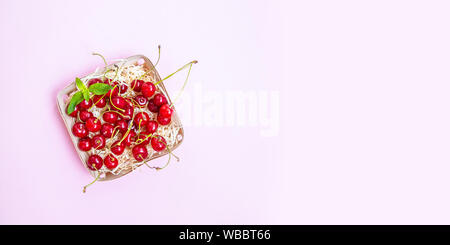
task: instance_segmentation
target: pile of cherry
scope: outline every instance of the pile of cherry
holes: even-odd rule
[[[104,95],[94,95],[89,101],[85,100],[78,104],[73,112],[69,115],[77,119],[72,128],[73,135],[80,138],[78,142],[78,148],[83,151],[90,151],[91,149],[100,150],[105,148],[107,140],[119,135],[118,140],[111,144],[110,153],[103,159],[97,154],[90,155],[87,162],[88,167],[92,170],[99,170],[104,164],[107,169],[114,170],[119,164],[117,157],[124,153],[127,147],[130,148],[133,156],[138,162],[142,161],[148,157],[147,145],[151,144],[152,149],[159,152],[167,148],[165,139],[162,136],[154,134],[159,125],[168,125],[171,121],[173,111],[164,95],[156,92],[156,86],[151,82],[145,82],[142,80],[135,80],[130,84],[131,88],[124,84],[113,82],[107,78],[103,80],[95,77],[88,82],[88,86],[97,83],[103,83],[110,84],[113,88]],[[90,110],[95,107],[101,108],[110,107],[100,115],[104,121],[103,125],[99,118],[94,117]],[[157,113],[157,120],[150,120],[148,113],[142,111],[135,114],[136,107],[143,108],[147,107],[150,112]],[[136,92],[136,97],[130,97],[126,98],[122,96],[129,88]]]

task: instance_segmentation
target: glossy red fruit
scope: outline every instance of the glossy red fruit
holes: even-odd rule
[[[112,98],[110,102],[112,105],[111,109],[112,108],[115,109],[117,108],[124,109],[126,108],[128,104],[126,100],[122,97],[118,96],[116,96]]]
[[[102,126],[101,130],[101,134],[106,138],[111,138],[114,130],[114,126],[112,124],[108,123],[104,123]]]
[[[79,111],[78,105],[77,107],[76,105],[73,112],[69,114],[67,111],[68,107],[66,110],[66,113],[70,116],[76,118]]]
[[[120,95],[121,94],[125,93],[128,89],[128,86],[125,84],[121,84],[119,88],[120,88],[119,91]]]
[[[135,80],[131,82],[131,89],[136,92],[140,92],[141,90],[142,84],[145,82],[142,80]]]
[[[92,117],[93,116],[92,112],[87,111],[85,110],[86,111],[81,111],[79,116],[81,121],[86,122],[88,118]]]
[[[93,84],[99,83],[103,83],[103,81],[101,79],[97,78],[92,78],[94,79],[90,79],[88,83],[88,87],[92,85]]]
[[[156,113],[159,111],[159,107],[155,104],[153,99],[150,99],[148,103],[148,108],[151,112]]]
[[[159,93],[157,94],[153,97],[154,104],[159,107],[165,104],[167,104],[167,100],[165,96]]]
[[[133,99],[139,106],[140,107],[142,108],[145,107],[148,101],[148,100],[145,96],[141,95],[139,95],[134,98]]]
[[[122,141],[119,145],[120,140],[115,142],[114,142],[111,147],[111,152],[115,154],[116,155],[121,155],[124,151],[126,147],[126,146]]]
[[[118,166],[118,162],[117,158],[112,155],[113,154],[109,154],[105,157],[104,162],[105,166],[109,169],[112,170]]]
[[[128,122],[124,120],[118,120],[115,125],[118,126],[118,130],[122,133],[126,132],[128,129]]]
[[[137,161],[142,161],[146,158],[148,157],[148,152],[146,146],[142,145],[137,145],[133,147],[132,152],[132,153],[134,157]]]
[[[169,118],[171,117],[173,113],[173,109],[167,104],[162,105],[159,109],[159,115],[162,117]]]
[[[140,112],[136,114],[134,118],[134,122],[137,127],[143,127],[147,124],[150,119],[149,115],[145,112]]]
[[[148,137],[150,134],[151,133],[143,132],[141,133],[140,133],[138,137],[137,137],[135,142],[138,144],[145,145],[149,144],[150,142],[151,137]]]
[[[152,120],[148,122],[146,126],[146,131],[144,132],[149,133],[151,133],[149,134],[155,133],[158,127],[158,123],[156,121]]]
[[[93,137],[91,141],[92,143],[92,148],[97,150],[102,149],[105,147],[106,141],[105,137],[103,135],[99,134]]]
[[[163,125],[167,125],[170,124],[171,120],[171,117],[163,117],[159,114],[158,113],[157,120],[159,123],[159,124]]]
[[[105,107],[107,102],[106,103],[106,98],[102,95],[94,95],[92,100],[96,107],[101,108]]]
[[[78,143],[78,148],[83,151],[88,151],[92,148],[91,139],[89,137],[85,137],[85,138],[80,139]]]
[[[141,89],[142,94],[148,98],[150,98],[154,94],[156,90],[156,86],[152,83],[150,82],[146,82],[142,84]]]
[[[89,132],[88,131],[85,124],[80,122],[73,124],[72,130],[73,136],[74,134],[77,138],[78,137],[82,138],[87,136]]]
[[[89,109],[92,105],[93,103],[91,99],[87,100],[84,100],[78,104],[80,110],[85,110]]]
[[[126,117],[124,118],[128,120],[131,119],[133,117],[134,111],[134,107],[131,107],[127,106],[125,110],[121,113]]]
[[[88,131],[93,132],[97,132],[101,130],[102,125],[100,120],[94,117],[90,117],[86,122],[86,127]]]
[[[117,82],[114,82],[112,85],[113,88],[108,91],[105,96],[108,98],[116,96],[119,94],[119,86]]]
[[[103,120],[106,122],[111,123],[115,123],[118,119],[118,114],[115,112],[108,111],[103,114]]]
[[[166,147],[166,143],[165,139],[162,136],[158,135],[154,135],[156,136],[151,139],[151,144],[152,148],[156,151],[161,151],[165,149]]]
[[[130,146],[135,140],[136,135],[137,135],[135,131],[134,130],[130,130],[125,137],[125,140],[124,138],[123,142],[126,146]]]
[[[103,159],[98,155],[94,154],[94,155],[89,156],[87,163],[88,168],[92,170],[99,170],[103,165]]]

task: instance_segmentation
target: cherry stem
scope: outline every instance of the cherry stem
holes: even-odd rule
[[[114,103],[112,103],[112,96],[114,89],[119,85],[115,85],[110,91],[111,91],[109,98],[110,98],[110,102],[111,102],[110,104],[117,109],[123,112],[126,110],[119,108],[114,105]]]
[[[101,57],[102,58],[105,65],[105,67],[109,65],[108,64],[106,60],[103,55],[102,55],[98,53],[94,53],[96,52],[92,53],[92,55],[96,55]]]
[[[185,81],[180,91],[177,95],[174,100],[171,104],[170,107],[173,107],[174,104],[179,98],[183,92],[187,83],[191,70],[193,64],[194,64],[196,63],[191,63],[189,67],[188,73]]]
[[[158,45],[158,58],[156,63],[155,63],[154,67],[156,67],[160,60],[161,46],[162,45]]]
[[[98,174],[96,178],[93,180],[95,181],[93,181],[87,185],[83,187],[83,193],[86,193],[87,186],[88,187],[93,184],[98,180],[100,176],[100,172],[98,172]],[[95,170],[98,171],[95,165],[94,166]]]
[[[169,78],[178,72],[193,64],[195,64],[199,62],[195,60],[193,61],[192,61],[188,63],[182,67],[178,69],[178,70],[164,78],[164,79],[161,80],[154,84],[157,85],[165,80]]]

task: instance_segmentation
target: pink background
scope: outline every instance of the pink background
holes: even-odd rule
[[[1,99],[0,224],[449,224],[450,142],[449,90],[450,86],[450,3],[446,1],[264,1],[4,1],[0,2],[0,49]],[[155,61],[158,43],[162,45],[162,57],[158,70],[163,77],[194,58],[200,60],[191,73],[191,84],[199,83],[207,90],[275,90],[280,92],[280,130],[278,136],[263,138],[255,127],[211,127],[187,126],[185,142],[175,151],[182,159],[159,173],[145,168],[116,181],[96,184],[84,195],[80,189],[93,179],[82,166],[56,109],[56,94],[76,76],[87,75],[103,62],[91,52],[99,52],[111,59],[143,54]],[[181,87],[182,76],[167,83],[169,93]],[[187,85],[187,93],[194,87]]]

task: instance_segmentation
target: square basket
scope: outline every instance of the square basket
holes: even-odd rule
[[[77,120],[66,113],[66,109],[72,94],[77,90],[75,82],[72,82],[58,93],[57,98],[57,104],[59,111],[76,151],[78,154],[82,163],[93,177],[97,177],[97,171],[90,170],[87,166],[87,160],[90,154],[99,154],[102,158],[109,153],[107,148],[100,150],[93,150],[85,152],[78,149],[78,138],[72,134],[72,127]],[[125,70],[120,70],[129,67],[142,67],[143,71],[150,71],[147,76],[154,83],[161,80],[160,76],[149,59],[141,54],[120,60],[103,68],[99,68],[94,72],[80,79],[86,83],[89,79],[103,76],[105,71],[119,69],[119,73],[125,72]],[[125,175],[131,172],[137,168],[145,164],[150,166],[150,161],[157,158],[165,155],[169,153],[168,149],[158,152],[154,151],[150,145],[147,145],[148,157],[141,162],[136,161],[132,156],[126,155],[119,158],[119,163],[120,171],[111,171],[102,168],[99,172],[99,181],[111,180]],[[170,124],[164,126],[159,124],[157,133],[165,137],[166,135],[167,147],[172,151],[180,145],[184,138],[184,133],[182,125],[175,109]],[[170,98],[164,86],[163,81],[156,86],[156,91],[163,94],[167,99],[168,103],[171,104]],[[156,118],[156,114],[146,111],[150,116],[151,121]],[[107,147],[115,139],[107,139],[106,143]],[[131,96],[136,94],[128,88],[127,92]],[[99,114],[94,113],[94,116],[98,116]],[[95,134],[89,133],[90,137]],[[131,151],[128,147],[126,151]],[[101,116],[99,119],[103,122]],[[145,111],[146,107],[141,110]],[[130,78],[134,77],[131,74]]]

